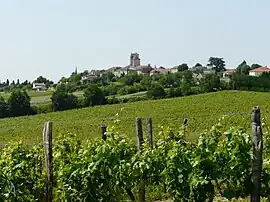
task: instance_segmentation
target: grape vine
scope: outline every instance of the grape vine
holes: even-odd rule
[[[69,133],[58,136],[53,142],[54,187],[53,196],[56,201],[121,201],[127,199],[134,201],[138,200],[138,188],[140,184],[140,179],[144,180],[146,188],[155,186],[164,192],[163,196],[178,201],[213,201],[214,197],[224,197],[228,199],[249,197],[251,188],[251,153],[252,149],[250,135],[240,129],[230,128],[224,132],[221,125],[217,123],[212,129],[201,134],[196,142],[188,141],[182,131],[174,133],[170,130],[162,130],[160,134],[156,136],[156,141],[152,150],[145,141],[142,154],[138,155],[137,147],[129,138],[118,133],[113,128],[108,131],[106,141],[99,138],[82,143],[76,135]],[[45,189],[45,174],[43,149],[40,144],[30,149],[20,142],[9,144],[0,151],[0,201],[39,201],[44,197]],[[269,197],[270,177],[270,140],[267,130],[264,135],[264,160],[262,180],[262,193],[263,197]]]

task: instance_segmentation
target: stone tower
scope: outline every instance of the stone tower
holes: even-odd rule
[[[130,67],[133,67],[140,66],[140,61],[139,54],[137,53],[131,53],[130,58]]]

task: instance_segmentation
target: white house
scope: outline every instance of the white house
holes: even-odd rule
[[[252,76],[260,76],[265,72],[270,72],[270,67],[268,66],[264,66],[266,67],[261,67],[254,69],[250,71],[249,70],[249,75]]]
[[[177,73],[178,71],[178,66],[175,66],[169,70],[171,71],[169,72],[173,73]]]
[[[43,92],[47,90],[47,88],[45,84],[43,83],[33,83],[32,89],[38,91]]]

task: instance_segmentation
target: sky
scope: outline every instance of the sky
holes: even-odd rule
[[[170,68],[181,63],[186,63],[191,66],[198,62],[205,65],[211,56],[224,58],[228,69],[234,68],[245,59],[249,64],[256,63],[263,65],[270,65],[270,28],[269,24],[270,14],[270,0],[151,0],[48,0],[44,1],[38,0],[0,0],[0,77],[1,81],[16,79],[31,81],[41,75],[57,82],[63,76],[68,76],[78,67],[79,72],[94,69],[106,69],[113,66],[124,66],[129,64],[129,57],[131,52],[139,52],[142,64],[148,64]]]

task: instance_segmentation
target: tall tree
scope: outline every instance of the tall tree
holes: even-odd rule
[[[225,66],[226,66],[225,62],[223,58],[214,57],[210,57],[208,61],[208,62],[207,66],[211,66],[213,70],[214,69],[216,72],[220,72],[226,70]]]
[[[9,107],[8,103],[4,100],[4,98],[0,96],[0,118],[4,118],[9,116]]]
[[[196,63],[194,67],[202,67],[202,64],[198,63]]]
[[[104,103],[105,99],[105,97],[103,91],[95,84],[90,84],[86,90],[85,90],[84,94],[84,98],[85,106],[89,106],[100,105]]]
[[[237,68],[236,67],[236,72],[240,74],[248,75],[250,70],[250,67],[245,60],[240,64],[239,64]]]
[[[12,92],[8,100],[9,108],[10,108],[10,112],[11,116],[18,116],[29,115],[33,114],[33,110],[30,105],[30,98],[28,94],[24,91],[16,90]]]
[[[200,81],[200,85],[202,92],[211,92],[217,90],[215,89],[219,89],[220,85],[220,79],[217,75],[213,74],[206,74]]]
[[[252,70],[258,68],[263,66],[259,64],[258,64],[252,64],[250,68]]]
[[[186,63],[184,63],[182,64],[177,67],[178,69],[178,71],[183,71],[188,70],[189,67],[188,66]]]
[[[65,85],[64,84],[60,84],[62,85],[58,86],[56,90],[53,94],[51,98],[52,102],[53,111],[61,111],[65,110],[72,109],[79,107],[78,101],[77,97],[72,94],[67,93],[67,90]]]
[[[6,81],[6,86],[9,86],[10,83],[8,78]]]

